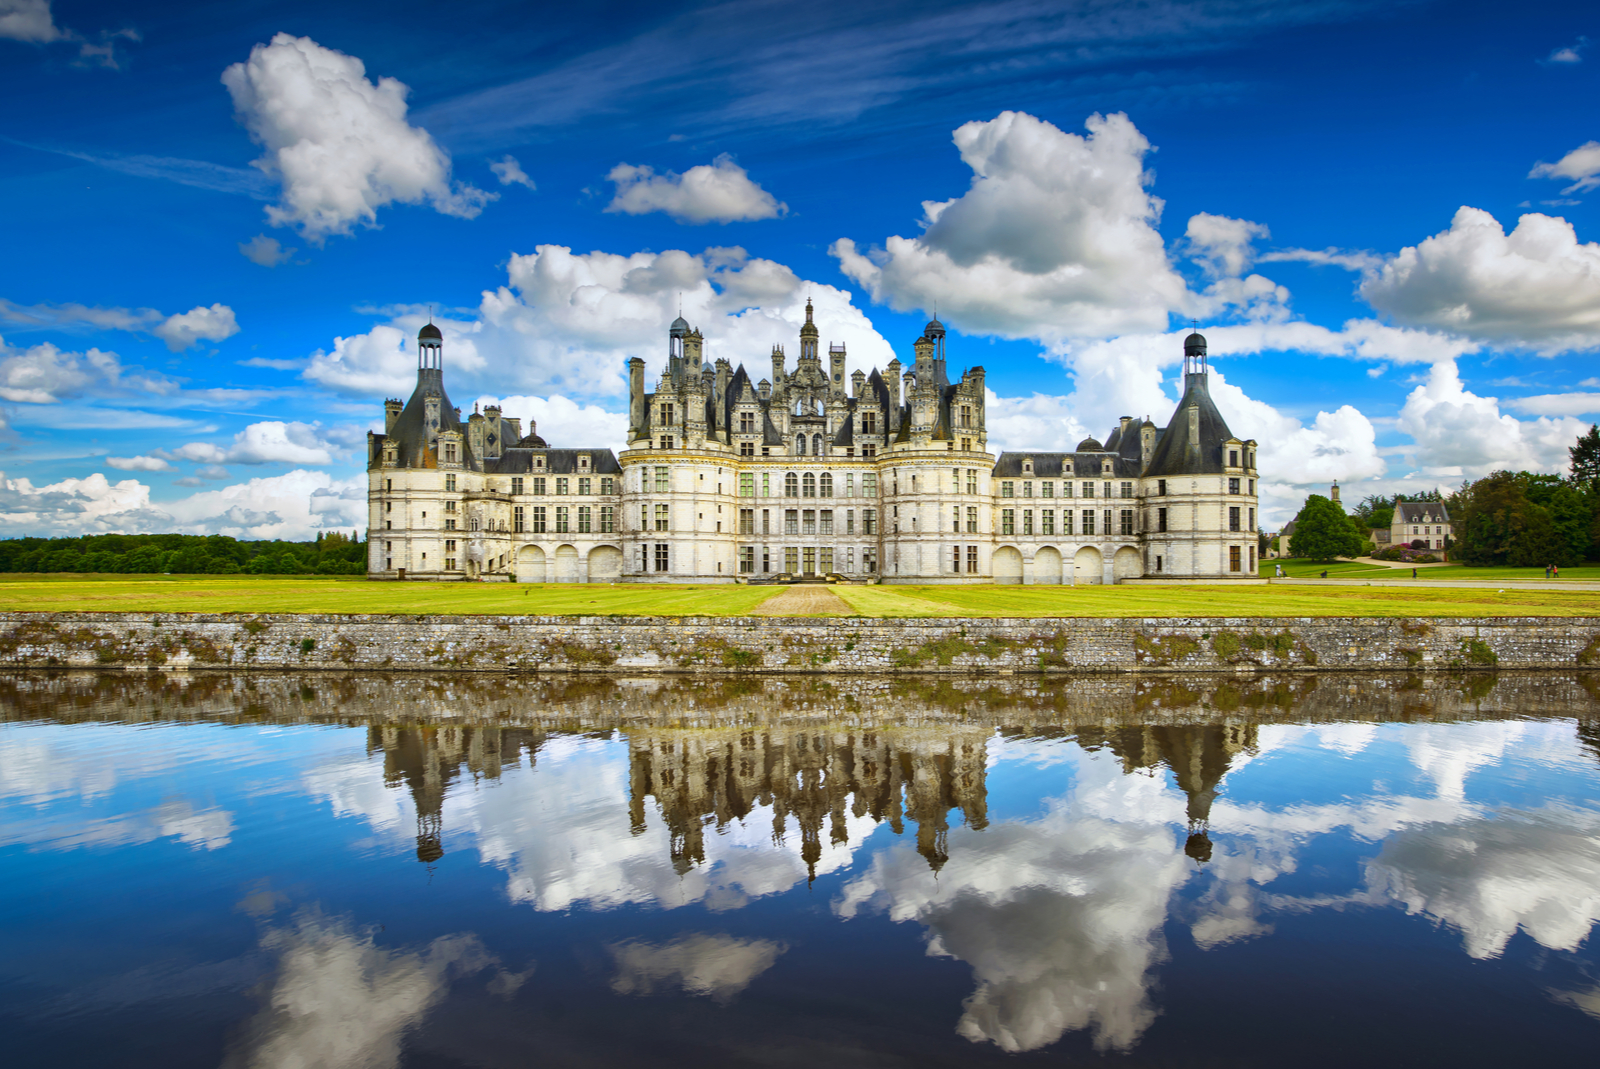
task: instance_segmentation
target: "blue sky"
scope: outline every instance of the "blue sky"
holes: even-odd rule
[[[1287,519],[1307,491],[1339,478],[1348,497],[1456,484],[1500,467],[1561,470],[1569,443],[1600,413],[1600,248],[1594,204],[1600,177],[1594,6],[1551,3],[1214,3],[494,4],[101,4],[0,0],[0,195],[11,209],[0,282],[0,534],[170,530],[294,538],[364,523],[364,435],[414,382],[414,334],[432,307],[445,330],[447,381],[457,404],[500,401],[556,444],[621,445],[624,359],[637,354],[658,365],[677,305],[706,334],[708,353],[768,374],[771,344],[794,342],[808,294],[826,340],[846,342],[853,367],[901,359],[937,302],[955,365],[987,368],[992,448],[1062,449],[1130,414],[1166,421],[1189,320],[1211,338],[1218,398],[1236,433],[1261,441],[1266,521]]]

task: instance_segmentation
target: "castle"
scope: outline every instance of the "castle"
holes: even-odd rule
[[[745,367],[705,359],[703,336],[680,316],[670,327],[665,367],[652,385],[643,358],[630,360],[627,448],[555,448],[492,405],[463,419],[444,391],[442,334],[431,322],[420,331],[418,383],[409,401],[385,401],[385,432],[369,434],[369,575],[380,578],[544,582],[737,582],[833,575],[892,583],[1111,583],[1131,578],[1212,580],[1256,575],[1257,442],[1235,438],[1209,396],[1205,337],[1195,332],[1184,341],[1184,394],[1166,428],[1123,416],[1103,443],[1088,437],[1071,453],[987,452],[984,370],[974,366],[952,383],[946,370],[946,328],[935,319],[913,343],[913,364],[845,375],[846,347],[830,344],[825,366],[809,300],[793,371],[780,345],[771,352],[771,378],[753,382]]]

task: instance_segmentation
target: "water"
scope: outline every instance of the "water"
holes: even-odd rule
[[[806,680],[700,684],[153,674],[0,676],[0,1012],[8,1066],[243,1066],[277,1069],[412,1066],[950,1066],[1001,1063],[1185,1066],[1592,1065],[1600,1032],[1600,964],[1590,932],[1600,913],[1600,681],[1575,677],[1329,677],[1247,683],[1192,679],[930,684]]]

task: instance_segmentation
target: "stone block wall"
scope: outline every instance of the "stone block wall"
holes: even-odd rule
[[[991,675],[1058,673],[1221,672],[1368,670],[1577,669],[1600,666],[1600,619],[1543,617],[1454,619],[1373,618],[917,619],[827,618],[719,618],[86,613],[0,613],[0,667],[125,669],[132,670],[215,669],[527,672],[591,672],[621,674],[864,673]]]

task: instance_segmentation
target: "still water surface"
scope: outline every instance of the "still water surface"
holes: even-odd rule
[[[0,676],[0,1015],[8,1066],[314,1067],[759,1065],[816,1067],[1005,1064],[1156,1066],[1594,1065],[1600,1042],[1600,759],[1600,680],[1528,677],[1307,679],[1251,684],[1182,679],[920,686],[886,681],[570,684],[499,680],[195,676],[143,678]]]

